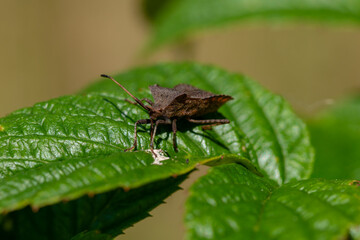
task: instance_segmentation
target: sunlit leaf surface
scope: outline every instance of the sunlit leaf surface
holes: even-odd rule
[[[348,236],[351,227],[360,226],[360,182],[352,180],[333,180],[311,179],[288,183],[281,186],[270,180],[256,176],[241,166],[230,164],[216,167],[210,170],[208,174],[200,179],[192,186],[186,206],[186,216],[185,221],[188,229],[187,236],[190,240],[207,239],[303,239],[353,239]]]

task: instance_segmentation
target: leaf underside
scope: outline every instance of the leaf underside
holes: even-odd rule
[[[110,191],[120,187],[127,189],[137,188],[154,182],[187,173],[194,169],[197,164],[220,164],[224,162],[236,162],[261,175],[267,176],[279,183],[305,178],[309,176],[313,159],[313,154],[307,131],[303,122],[296,117],[283,99],[265,90],[256,83],[240,75],[232,74],[218,68],[189,63],[165,64],[133,70],[115,77],[120,82],[131,92],[140,98],[151,98],[148,86],[157,84],[168,88],[180,83],[187,83],[214,93],[231,95],[235,99],[225,104],[219,112],[231,121],[230,124],[214,127],[210,130],[202,130],[198,125],[179,121],[177,138],[179,153],[174,152],[172,144],[171,130],[166,126],[160,128],[155,140],[155,147],[164,150],[170,158],[161,165],[153,165],[153,157],[144,150],[149,148],[149,126],[140,126],[138,133],[138,152],[122,152],[132,145],[135,120],[148,118],[147,113],[137,106],[124,101],[128,96],[110,80],[98,81],[78,95],[65,96],[37,104],[32,107],[19,110],[5,117],[0,119],[0,211],[7,212],[19,209],[29,205],[34,209],[62,201],[75,199],[87,194],[91,195]]]
[[[6,239],[57,239],[55,240],[69,239],[75,236],[74,239],[111,239],[121,233],[126,228],[138,221],[146,217],[150,216],[148,212],[155,207],[163,202],[165,198],[180,188],[177,186],[185,179],[187,175],[183,175],[176,178],[171,178],[148,184],[142,187],[127,191],[119,189],[96,195],[90,197],[86,196],[80,198],[66,203],[60,203],[42,208],[35,213],[29,208],[7,214],[5,220],[8,226],[13,226],[2,232],[0,236]],[[15,226],[21,226],[19,229]]]
[[[154,31],[153,36],[148,45],[148,49],[153,49],[187,35],[198,30],[211,28],[237,22],[260,20],[270,21],[279,23],[294,20],[319,21],[333,24],[339,22],[360,23],[360,2],[357,0],[333,0],[329,1],[315,0],[274,0],[270,1],[264,0],[224,0],[220,1],[214,0],[184,0],[178,1],[161,11],[154,25]]]
[[[186,216],[185,220],[188,230],[188,239],[294,239],[347,239],[351,227],[360,225],[360,181],[311,179],[288,183],[281,186],[270,180],[256,176],[240,166],[231,164],[212,168],[207,175],[199,179],[192,187],[190,191],[190,196],[186,204]]]

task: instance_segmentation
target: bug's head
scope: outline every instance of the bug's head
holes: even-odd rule
[[[149,115],[152,120],[155,120],[163,118],[163,114],[160,110],[152,109],[149,111]]]
[[[138,104],[142,107],[150,114],[154,111],[153,110],[151,106],[147,106],[142,103],[139,99],[132,94],[124,87],[118,82],[113,78],[110,76],[105,74],[101,74],[101,78],[102,77],[110,79],[118,85],[129,95],[135,100],[137,104]]]

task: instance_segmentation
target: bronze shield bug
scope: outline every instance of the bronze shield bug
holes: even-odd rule
[[[172,125],[173,139],[173,146],[175,151],[178,151],[176,142],[177,120],[183,119],[193,123],[204,124],[210,126],[215,125],[226,124],[230,122],[228,119],[195,119],[198,117],[205,115],[205,114],[217,112],[218,108],[228,101],[233,99],[231,96],[214,94],[197,88],[187,84],[181,84],[177,85],[173,88],[167,88],[156,85],[149,86],[154,102],[148,99],[138,99],[133,95],[118,82],[110,76],[103,74],[101,76],[112,80],[134,99],[137,104],[147,111],[149,115],[149,119],[141,119],[135,122],[134,139],[133,146],[125,150],[126,151],[135,149],[137,145],[137,125],[142,124],[150,124],[150,148],[153,153],[154,145],[154,139],[159,124],[165,124]],[[144,101],[148,103],[146,106],[143,102]]]

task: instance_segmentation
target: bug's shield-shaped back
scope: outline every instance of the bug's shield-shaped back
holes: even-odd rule
[[[172,116],[175,117],[179,117],[179,118],[183,117],[187,118],[188,117],[193,117],[202,116],[206,114],[216,112],[221,105],[222,105],[231,99],[233,99],[229,96],[223,95],[218,95],[202,99],[189,97],[185,93],[185,96],[180,98],[180,97],[176,98],[169,106],[164,109],[164,112],[168,113],[173,113]],[[174,114],[174,110],[178,110]]]
[[[158,110],[166,108],[169,104],[170,105],[173,100],[177,97],[184,94],[174,89],[169,88],[161,87],[157,85],[156,85],[149,86],[149,87],[154,100],[154,106],[153,104],[154,109]]]
[[[190,85],[184,84],[179,84],[172,89],[170,88],[166,88],[155,85],[149,87],[153,96],[155,102],[153,107],[157,110],[161,110],[163,115],[169,118],[178,117],[178,118],[187,117],[192,117],[201,116],[208,113],[216,112],[221,105],[232,99],[232,97],[227,95],[217,95],[194,87]]]

